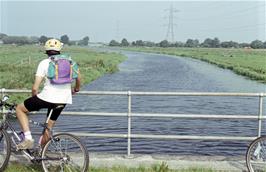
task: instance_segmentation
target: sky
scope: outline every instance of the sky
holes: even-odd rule
[[[88,35],[91,42],[109,42],[113,39],[120,41],[125,38],[130,42],[137,40],[141,40],[157,42],[167,39],[170,41],[171,37],[166,37],[169,23],[170,7],[173,6],[175,12],[173,12],[173,26],[174,41],[180,41],[184,42],[188,39],[198,39],[201,43],[207,38],[212,38],[217,37],[222,41],[250,42],[257,39],[266,41],[266,0],[257,1],[253,0],[231,1],[227,0],[223,1],[202,1],[198,0],[190,1],[176,1],[110,1],[91,1],[87,0],[77,1],[71,0],[65,1],[61,0],[57,1],[43,1],[37,0],[33,1],[13,0],[0,0],[0,25],[0,33],[4,33],[8,35],[31,36],[39,36],[44,35],[50,37],[60,38],[62,35],[67,34],[71,40],[79,40]]]

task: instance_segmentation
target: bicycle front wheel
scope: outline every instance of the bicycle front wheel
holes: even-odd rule
[[[246,157],[246,161],[247,167],[250,172],[266,172],[266,136],[264,136],[256,139],[251,143],[247,151]]]
[[[1,129],[0,132],[0,171],[4,171],[8,164],[11,152],[11,144],[9,136],[5,130]]]
[[[87,150],[85,146],[81,143],[77,137],[67,133],[63,133],[53,136],[53,137],[44,147],[42,153],[42,165],[45,172],[63,171],[66,172],[86,172],[88,169],[89,158]]]

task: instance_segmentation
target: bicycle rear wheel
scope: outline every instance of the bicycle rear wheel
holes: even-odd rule
[[[246,163],[249,171],[252,172],[266,172],[266,136],[264,136],[256,139],[251,143],[247,151],[246,158]]]
[[[45,172],[63,171],[66,172],[86,172],[88,169],[89,158],[87,150],[85,146],[81,143],[77,137],[67,133],[62,133],[55,135],[53,139],[48,142],[44,147],[42,153],[42,165]]]
[[[4,171],[8,164],[11,152],[11,144],[9,136],[5,130],[1,129],[0,132],[0,171]]]

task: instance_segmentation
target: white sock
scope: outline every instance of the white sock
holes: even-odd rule
[[[28,132],[24,132],[25,139],[30,140],[32,140],[32,136],[30,131],[26,131]]]

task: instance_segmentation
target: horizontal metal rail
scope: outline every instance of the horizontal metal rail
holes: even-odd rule
[[[253,140],[258,137],[248,137],[230,136],[223,137],[219,136],[198,136],[180,135],[158,135],[140,134],[131,134],[130,138],[149,139],[168,139],[187,140],[233,140],[246,141]],[[103,134],[95,133],[89,133],[75,132],[71,132],[69,133],[79,136],[96,137],[100,137],[107,138],[105,137],[112,138],[128,138],[128,134],[109,134],[101,133]]]
[[[131,113],[131,116],[134,117],[152,117],[171,118],[195,118],[220,119],[258,119],[260,118],[256,115],[221,115],[203,114],[169,114],[143,113]],[[90,116],[122,116],[126,117],[129,115],[126,113],[115,113],[97,112],[79,112],[69,111],[65,111],[61,113],[65,115],[71,115]],[[259,119],[266,119],[266,116],[264,116]],[[40,113],[47,113],[45,112],[37,112]]]
[[[234,93],[198,92],[142,92],[120,91],[82,91],[78,93],[78,95],[97,96],[109,95],[124,96],[128,96],[128,111],[125,113],[119,113],[97,112],[81,112],[65,111],[61,114],[68,115],[93,116],[120,117],[127,117],[128,121],[128,126],[127,133],[123,134],[109,133],[98,133],[70,132],[73,134],[79,136],[95,137],[106,138],[127,138],[128,142],[127,155],[130,156],[131,148],[131,138],[144,139],[168,139],[191,140],[236,140],[245,141],[252,140],[260,136],[261,136],[262,124],[262,120],[266,120],[266,116],[263,116],[263,98],[266,97],[266,93]],[[240,115],[227,115],[205,114],[180,114],[158,113],[132,113],[131,104],[132,96],[217,96],[250,97],[259,97],[259,114]],[[234,119],[245,120],[249,119],[254,120],[258,120],[258,135],[255,137],[228,136],[200,136],[178,135],[161,135],[139,134],[131,134],[131,123],[132,117],[145,117],[168,118],[174,118],[197,119]],[[1,89],[1,94],[10,93],[31,93],[31,90],[2,89]],[[37,112],[40,113],[47,113],[45,112]]]
[[[219,140],[230,141],[238,140],[239,141],[248,141],[256,139],[258,137],[248,137],[232,136],[228,136],[224,137],[220,136],[200,136],[180,135],[159,135],[141,134],[131,134],[130,138],[147,139],[163,139],[186,140],[207,140],[211,141],[211,140],[215,141]],[[68,133],[81,137],[88,137],[107,138],[128,138],[128,134],[126,133],[122,134],[110,133],[98,133],[78,132],[68,132]],[[36,132],[31,133],[34,135],[40,135],[40,133]],[[55,134],[61,133],[59,132],[55,132]]]
[[[120,96],[118,95],[124,96],[122,95],[126,96],[129,94],[132,96],[231,96],[250,97],[260,97],[258,96],[266,97],[266,92],[258,93],[241,93],[221,92],[141,92],[123,91],[81,91],[76,95],[115,95]],[[1,93],[31,93],[31,90],[27,90],[9,89],[1,89]]]
[[[256,97],[261,96],[265,97],[266,95],[266,93],[230,93],[206,92],[134,92],[128,91],[124,92],[112,91],[82,91],[78,94],[83,95],[126,95],[130,94],[132,96],[239,96]]]

